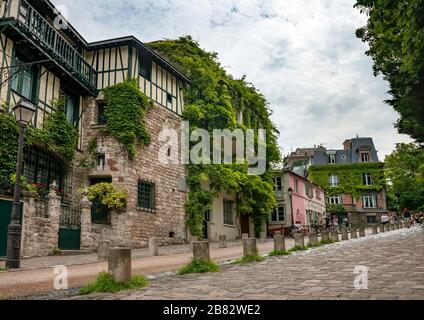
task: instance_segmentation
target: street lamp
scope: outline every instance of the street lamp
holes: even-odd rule
[[[35,112],[35,106],[27,100],[20,100],[13,109],[13,112],[19,125],[19,135],[18,154],[16,172],[16,178],[14,190],[14,199],[11,217],[11,222],[8,227],[7,255],[6,266],[7,269],[20,269],[20,263],[21,235],[22,228],[20,221],[20,212],[21,176],[23,157],[24,133],[27,126],[30,122]]]

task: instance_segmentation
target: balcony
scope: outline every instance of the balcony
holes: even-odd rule
[[[63,71],[91,94],[95,96],[97,92],[96,79],[96,71],[87,63],[79,52],[43,17],[25,0],[13,0],[9,8],[5,18],[0,19],[0,25],[5,26],[4,32],[13,38],[19,36],[23,36],[29,43],[33,47],[41,51],[47,60],[51,60]]]

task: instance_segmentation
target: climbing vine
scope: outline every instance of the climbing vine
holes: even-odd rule
[[[350,194],[355,197],[360,197],[362,193],[367,191],[372,192],[377,192],[381,190],[385,187],[385,180],[383,168],[383,163],[356,163],[358,164],[340,165],[312,166],[309,169],[309,174],[310,180],[326,189],[327,196],[331,196],[341,194]],[[363,184],[363,174],[368,173],[372,174],[373,185],[367,186]],[[332,174],[337,174],[339,182],[339,185],[334,187],[330,185],[329,176]]]
[[[78,136],[77,130],[67,121],[65,113],[65,101],[61,98],[52,102],[54,112],[46,116],[43,129],[39,129],[32,126],[28,126],[25,132],[25,149],[29,149],[35,147],[39,147],[55,155],[60,158],[65,162],[69,162],[73,160],[75,153],[75,147],[77,142]],[[12,185],[11,176],[15,173],[16,169],[17,154],[19,134],[19,126],[13,114],[7,112],[4,106],[0,113],[0,189],[10,189]]]
[[[248,165],[201,165],[189,164],[188,169],[188,185],[190,189],[186,206],[188,228],[193,236],[203,237],[203,230],[204,212],[211,208],[213,199],[220,191],[236,195],[238,214],[247,214],[251,216],[255,224],[255,232],[260,233],[263,223],[268,220],[269,216],[276,204],[271,173],[271,163],[280,161],[280,154],[277,142],[278,131],[270,120],[271,111],[265,98],[253,85],[247,82],[245,78],[235,79],[226,73],[219,63],[216,53],[206,52],[189,35],[175,40],[167,40],[149,44],[153,49],[158,51],[174,63],[190,78],[191,82],[186,94],[186,105],[182,118],[190,122],[190,131],[198,128],[207,129],[211,134],[214,129],[265,129],[267,134],[266,144],[267,150],[267,172],[261,176],[248,176]],[[243,122],[239,120],[242,113]]]
[[[105,112],[106,122],[105,132],[110,134],[125,146],[129,157],[132,161],[136,154],[136,144],[147,145],[150,141],[150,136],[146,128],[145,121],[145,115],[148,109],[154,105],[152,103],[145,94],[140,91],[135,80],[127,80],[127,81],[105,88],[104,90],[106,106]]]

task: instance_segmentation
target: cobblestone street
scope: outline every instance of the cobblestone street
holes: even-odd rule
[[[223,268],[223,272],[211,274],[195,274],[180,276],[164,277],[151,281],[148,288],[116,294],[99,294],[81,297],[75,297],[71,299],[126,299],[133,300],[162,299],[276,299],[280,300],[285,299],[424,299],[424,230],[419,227],[394,231],[338,243],[283,257],[271,257],[263,262],[244,265],[231,265]],[[368,266],[368,289],[358,290],[354,288],[354,279],[358,276],[353,272],[356,266]]]

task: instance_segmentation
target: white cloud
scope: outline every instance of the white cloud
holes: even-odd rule
[[[310,146],[324,142],[331,148],[340,148],[345,139],[358,135],[373,137],[382,159],[393,149],[395,142],[410,141],[408,137],[397,134],[393,124],[397,119],[397,114],[382,101],[387,99],[388,84],[380,78],[372,77],[372,60],[365,56],[366,47],[355,35],[355,30],[364,24],[366,17],[353,8],[354,0],[245,0],[241,1],[215,0],[196,0],[192,1],[176,0],[56,0],[52,2],[67,6],[70,21],[89,42],[132,34],[144,42],[189,34],[201,44],[205,49],[218,52],[222,65],[234,76],[247,75],[247,79],[266,95],[274,112],[273,120],[281,132],[280,143],[286,153],[297,147]]]

